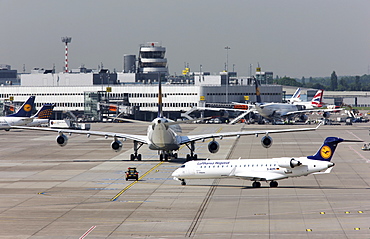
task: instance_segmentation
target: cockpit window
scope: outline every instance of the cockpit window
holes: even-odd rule
[[[180,168],[185,168],[185,165],[181,165],[183,166],[180,166]]]

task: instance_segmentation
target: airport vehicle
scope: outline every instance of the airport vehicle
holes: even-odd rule
[[[126,181],[128,181],[128,179],[135,179],[137,181],[139,178],[139,173],[137,172],[135,167],[130,167],[129,166],[128,171],[125,172],[126,177]]]
[[[44,104],[38,111],[35,115],[31,116],[32,122],[26,124],[26,126],[39,126],[43,124],[48,124],[48,123],[50,119],[55,105],[53,104]]]
[[[330,173],[334,164],[331,160],[338,144],[342,142],[361,142],[363,141],[347,140],[335,137],[327,137],[324,142],[315,155],[311,156],[294,158],[295,157],[290,157],[266,159],[248,159],[226,160],[211,160],[191,161],[187,162],[174,171],[172,174],[175,180],[180,180],[182,185],[186,185],[185,179],[208,179],[225,178],[230,177],[253,181],[252,186],[256,188],[261,186],[261,181],[270,182],[270,187],[277,187],[278,183],[277,180],[285,179],[291,177],[295,177],[306,176],[310,174],[315,174]]]
[[[30,96],[17,111],[16,113],[1,117],[0,118],[0,129],[8,131],[10,130],[11,126],[16,126],[25,125],[32,122],[33,120],[31,117],[33,109],[34,109],[34,104],[35,96]]]
[[[368,144],[364,144],[362,148],[360,148],[364,151],[370,151],[370,143]]]
[[[316,130],[319,126],[312,128],[301,128],[291,129],[269,130],[246,131],[234,132],[226,132],[205,134],[182,136],[178,135],[181,129],[179,125],[184,121],[173,121],[168,119],[163,116],[162,107],[162,95],[161,84],[159,81],[158,108],[158,116],[150,124],[147,129],[147,135],[137,135],[111,132],[89,131],[66,129],[58,129],[46,128],[28,127],[16,126],[16,128],[50,131],[58,132],[58,135],[56,139],[57,144],[62,147],[67,145],[68,137],[64,134],[71,134],[75,133],[80,134],[85,134],[88,138],[92,135],[103,136],[106,138],[110,137],[114,139],[111,144],[111,148],[117,152],[121,150],[123,145],[120,140],[124,140],[129,139],[133,141],[134,145],[134,153],[130,155],[130,160],[136,160],[140,161],[143,157],[137,152],[144,144],[148,145],[149,149],[158,151],[160,161],[167,160],[170,158],[177,158],[179,154],[175,153],[182,145],[186,145],[189,149],[191,153],[186,155],[186,160],[197,159],[197,154],[195,154],[195,141],[203,141],[206,139],[214,139],[208,143],[208,150],[212,153],[217,153],[219,149],[219,144],[216,140],[217,138],[221,139],[225,137],[230,137],[234,136],[238,137],[248,135],[264,135],[261,139],[262,145],[267,148],[272,145],[272,139],[268,134],[277,133],[282,133],[302,131],[309,131]]]

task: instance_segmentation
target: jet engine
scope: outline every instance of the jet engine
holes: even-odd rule
[[[213,140],[214,141],[211,141],[208,145],[208,149],[210,153],[217,153],[219,149],[219,144],[218,142]]]
[[[327,119],[328,118],[330,117],[330,112],[324,112],[323,115],[323,117]]]
[[[267,148],[271,147],[271,146],[273,142],[272,138],[271,137],[266,135],[267,136],[263,136],[261,140],[261,143],[263,147]]]
[[[121,141],[117,140],[113,140],[115,141],[112,141],[111,145],[112,151],[113,149],[116,153],[117,152],[121,151],[123,144],[122,145]]]
[[[58,135],[56,139],[57,144],[62,147],[64,147],[66,144],[67,146],[68,138],[66,135],[62,134],[60,135]]]
[[[279,167],[288,168],[292,168],[302,165],[302,163],[300,161],[296,160],[293,158],[289,159],[286,159],[281,162],[278,163]]]
[[[304,114],[303,114],[299,117],[301,121],[307,121],[308,120],[308,116]]]

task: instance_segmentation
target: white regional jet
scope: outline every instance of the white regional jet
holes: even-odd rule
[[[147,130],[147,135],[137,135],[122,133],[110,132],[90,131],[66,129],[58,129],[29,127],[22,127],[16,126],[15,128],[29,129],[49,131],[54,131],[59,133],[56,139],[57,144],[64,147],[68,141],[68,137],[64,134],[70,134],[74,133],[81,134],[86,134],[88,138],[91,135],[103,136],[106,138],[110,137],[114,139],[111,144],[112,149],[117,152],[121,150],[123,145],[120,140],[124,140],[128,139],[133,140],[134,146],[134,153],[130,155],[130,160],[136,160],[140,161],[143,157],[137,151],[145,144],[149,145],[149,149],[158,151],[160,160],[167,160],[170,158],[177,158],[177,153],[174,153],[179,149],[181,145],[186,145],[189,149],[191,153],[186,155],[186,160],[197,159],[197,155],[194,154],[196,141],[203,141],[210,138],[213,139],[208,145],[208,150],[212,153],[217,153],[219,149],[219,144],[216,140],[217,138],[221,139],[224,137],[251,135],[257,135],[261,134],[265,135],[261,140],[262,145],[269,148],[272,144],[272,139],[268,134],[275,133],[279,133],[316,130],[320,125],[314,128],[300,128],[292,129],[270,130],[245,131],[235,132],[225,132],[196,135],[182,136],[178,135],[180,122],[175,122],[163,117],[162,109],[162,94],[161,83],[159,83],[158,106],[158,116],[152,121]]]
[[[25,125],[33,121],[32,117],[31,119],[32,112],[34,108],[34,104],[35,96],[30,96],[17,111],[16,113],[9,115],[1,117],[0,118],[0,129],[3,130],[9,131],[11,127],[12,126],[16,126]]]
[[[315,155],[311,156],[294,158],[290,157],[266,159],[249,159],[227,160],[213,160],[191,161],[187,162],[173,172],[172,176],[173,176],[175,180],[180,180],[182,185],[186,185],[185,179],[211,179],[232,177],[241,179],[254,181],[252,185],[253,187],[257,188],[261,186],[260,181],[270,182],[270,187],[277,187],[279,182],[275,181],[292,177],[306,176],[310,174],[316,174],[329,173],[334,165],[334,163],[330,162],[338,143],[345,142],[362,142],[355,140],[345,140],[335,137],[327,137],[324,142]]]

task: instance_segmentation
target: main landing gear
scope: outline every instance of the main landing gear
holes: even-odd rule
[[[140,149],[143,144],[144,143],[142,143],[135,141],[134,142],[134,154],[131,154],[130,156],[130,160],[133,161],[136,159],[139,161],[141,161],[142,157],[142,155],[140,154],[138,154],[138,150]]]
[[[195,148],[195,142],[190,142],[190,147],[189,144],[186,144],[186,145],[190,150],[190,154],[187,154],[186,159],[186,161],[195,160],[197,160],[197,154],[194,154]]]
[[[173,158],[177,159],[178,158],[178,154],[176,153],[174,153],[166,151],[160,151],[159,157],[160,161],[164,161],[162,160],[168,161],[168,159]]]
[[[261,187],[261,183],[257,181],[255,181],[252,183],[252,187],[255,188],[259,188]],[[278,182],[276,181],[271,181],[270,183],[270,187],[278,187]]]

